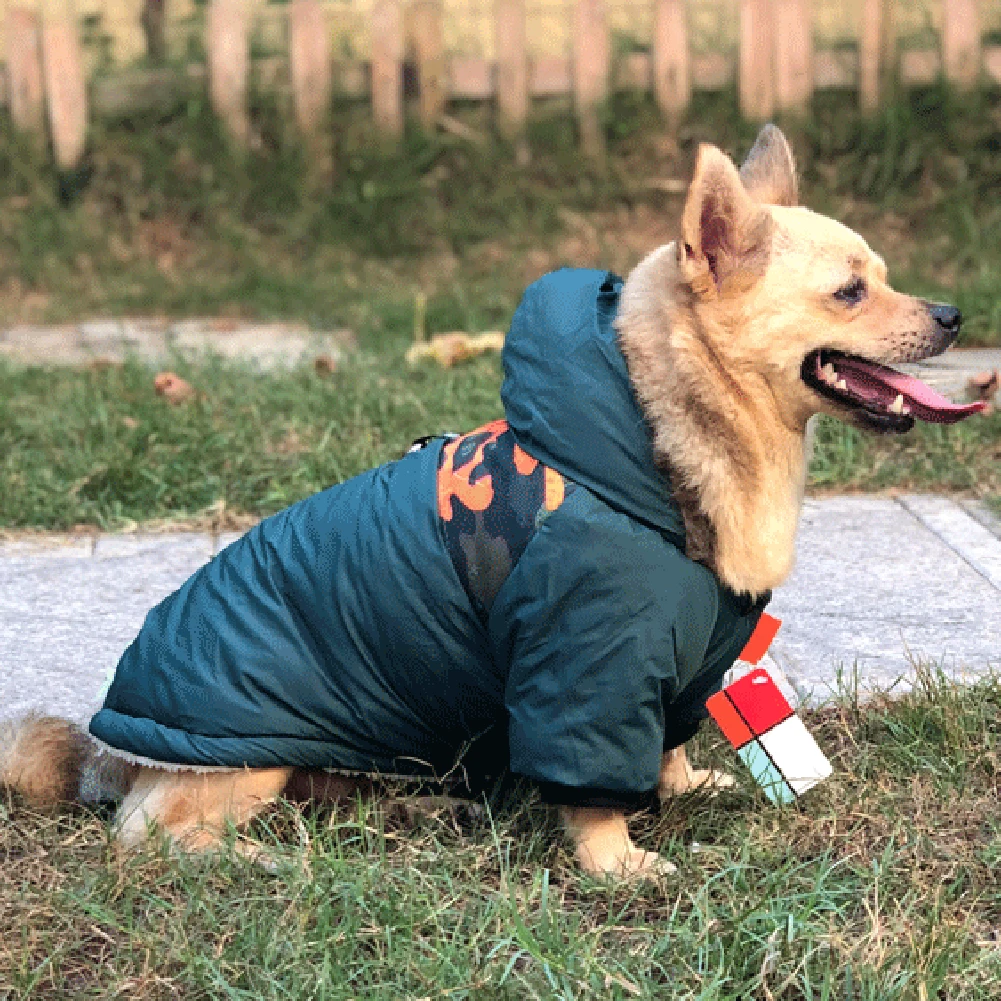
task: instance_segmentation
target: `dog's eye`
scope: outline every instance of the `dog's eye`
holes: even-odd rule
[[[841,302],[850,305],[856,305],[864,299],[867,293],[867,285],[863,278],[855,278],[837,290],[834,294],[834,298]]]

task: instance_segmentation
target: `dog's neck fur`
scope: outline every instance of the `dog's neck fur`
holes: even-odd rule
[[[797,522],[803,498],[807,461],[807,434],[785,423],[761,375],[730,372],[680,297],[688,294],[679,279],[674,243],[655,251],[636,267],[624,285],[616,327],[634,388],[652,430],[655,458],[668,477],[686,524],[686,555],[710,568],[729,588],[756,596],[780,584],[793,568]]]

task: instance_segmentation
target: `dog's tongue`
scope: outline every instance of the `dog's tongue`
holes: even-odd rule
[[[984,409],[984,400],[962,405],[953,403],[918,379],[884,366],[854,357],[843,356],[837,359],[835,366],[839,378],[845,380],[850,389],[866,400],[889,407],[899,393],[903,396],[905,405],[913,417],[929,422],[947,424],[955,423]]]

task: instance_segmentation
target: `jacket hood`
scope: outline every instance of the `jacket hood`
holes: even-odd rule
[[[516,311],[503,350],[504,379],[501,394],[508,422],[521,446],[534,457],[592,491],[607,504],[666,534],[683,550],[685,535],[683,517],[671,494],[670,482],[655,464],[650,431],[635,396],[613,326],[623,281],[608,271],[563,268],[536,281],[526,291]]]

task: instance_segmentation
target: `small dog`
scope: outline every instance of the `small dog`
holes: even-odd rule
[[[217,847],[228,820],[241,825],[280,795],[312,798],[348,796],[370,773],[440,774],[458,759],[483,776],[510,769],[539,783],[545,799],[559,805],[581,866],[589,873],[627,875],[668,870],[669,862],[632,844],[625,814],[643,800],[726,783],[727,776],[692,769],[683,749],[771,594],[790,572],[809,456],[808,421],[821,411],[873,432],[906,432],[917,419],[951,424],[981,408],[954,404],[887,366],[940,354],[960,331],[959,311],[895,292],[886,283],[886,266],[859,235],[798,205],[794,159],[782,133],[767,125],[740,170],[713,145],[700,148],[677,240],[648,255],[623,282],[604,272],[561,271],[532,285],[515,316],[504,350],[506,419],[462,436],[445,436],[267,520],[212,561],[154,611],[123,658],[89,736],[64,721],[38,717],[7,724],[0,736],[0,781],[39,803],[119,795],[117,837],[124,846],[143,842],[151,820],[188,851]]]

